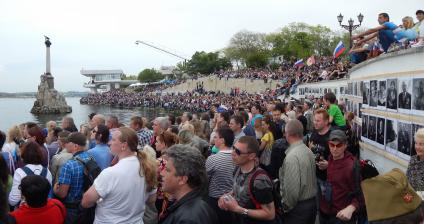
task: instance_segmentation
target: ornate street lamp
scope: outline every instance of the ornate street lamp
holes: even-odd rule
[[[359,23],[359,24],[354,25],[354,21],[351,17],[348,21],[348,25],[343,25],[342,23],[343,19],[343,15],[340,13],[337,17],[338,22],[341,27],[349,31],[349,39],[350,43],[349,48],[352,48],[352,32],[359,27],[360,27],[364,17],[361,13],[357,16]]]

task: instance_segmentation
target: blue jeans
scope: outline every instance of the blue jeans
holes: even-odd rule
[[[75,224],[77,223],[77,219],[79,214],[79,209],[71,209],[67,208],[66,210],[67,212],[65,220],[65,224]]]
[[[360,52],[356,53],[351,53],[350,56],[350,61],[355,64],[358,64],[366,60],[367,58],[367,53],[365,52]]]
[[[380,30],[378,33],[379,42],[381,45],[385,53],[388,49],[392,43],[396,42],[396,40],[394,34],[392,30]]]

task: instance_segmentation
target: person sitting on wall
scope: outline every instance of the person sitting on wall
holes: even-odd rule
[[[389,15],[386,13],[380,13],[378,16],[378,21],[380,25],[374,28],[372,28],[364,32],[357,35],[352,36],[352,39],[355,40],[359,39],[359,38],[367,36],[367,37],[362,40],[361,40],[357,42],[363,43],[361,42],[366,42],[378,36],[379,42],[380,43],[382,47],[384,52],[388,52],[387,51],[392,43],[396,42],[395,36],[393,31],[397,28],[398,28],[394,23],[390,22]]]

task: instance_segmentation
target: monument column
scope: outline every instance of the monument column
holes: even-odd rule
[[[54,79],[52,75],[51,74],[51,68],[50,53],[50,49],[51,43],[49,39],[49,37],[45,36],[46,54],[46,71],[45,73],[47,81],[48,87],[50,89],[54,89]]]
[[[49,74],[51,74],[51,69],[50,54],[50,50],[51,42],[50,42],[48,37],[45,36],[46,40],[45,39],[46,51],[46,75]]]
[[[68,113],[72,112],[72,108],[67,104],[64,96],[56,90],[54,88],[54,78],[51,73],[50,49],[51,43],[48,37],[45,35],[46,55],[46,69],[45,73],[40,76],[41,81],[38,87],[38,91],[36,96],[36,100],[31,110],[31,113],[36,114],[49,114]]]

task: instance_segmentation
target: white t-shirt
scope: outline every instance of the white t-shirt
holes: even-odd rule
[[[13,206],[17,205],[21,200],[21,190],[19,190],[19,185],[21,184],[21,180],[28,175],[20,168],[17,168],[15,172],[13,178],[13,182],[12,186],[11,191],[9,194],[9,204]],[[41,165],[37,165],[30,164],[26,165],[29,169],[33,171],[34,174],[39,175],[41,174],[43,166]],[[47,169],[47,173],[46,177],[50,184],[52,184],[52,176],[50,171],[46,168]]]
[[[9,152],[13,154],[15,151],[17,147],[16,143],[12,141],[11,143],[5,143],[2,148],[1,151],[5,152]]]
[[[103,170],[95,180],[93,185],[101,198],[97,203],[95,214],[95,219],[94,223],[98,224],[102,223],[123,223],[127,224],[138,223],[143,223],[142,219],[144,214],[145,204],[149,196],[156,193],[156,191],[146,192],[147,184],[144,177],[141,177],[139,173],[140,165],[139,161],[136,156],[132,156],[120,160],[115,166],[109,167]]]

